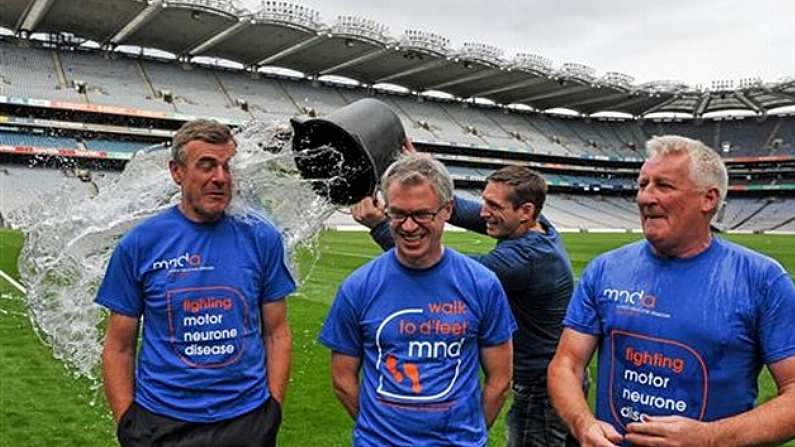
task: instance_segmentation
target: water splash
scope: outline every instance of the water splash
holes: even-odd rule
[[[33,201],[31,207],[10,214],[9,221],[13,226],[27,234],[18,263],[20,275],[28,290],[26,304],[37,335],[52,348],[55,357],[65,363],[76,376],[86,377],[98,388],[105,311],[95,305],[93,301],[111,254],[118,240],[136,223],[176,204],[180,195],[168,172],[169,151],[162,149],[140,152],[128,163],[121,176],[98,179],[98,192],[92,199],[72,188],[53,192]],[[317,235],[323,223],[336,208],[314,192],[318,182],[301,179],[294,163],[294,156],[289,148],[290,128],[280,124],[256,122],[247,123],[236,135],[239,147],[231,167],[235,182],[235,192],[228,209],[228,213],[246,218],[268,219],[282,231],[287,251],[293,261],[292,270],[296,272],[295,254],[302,246],[313,250],[317,261]],[[339,182],[340,177],[326,180]],[[346,172],[341,165],[338,172]],[[315,151],[304,156],[314,156]]]

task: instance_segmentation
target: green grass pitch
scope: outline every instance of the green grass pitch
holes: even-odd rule
[[[77,379],[56,360],[52,358],[51,351],[37,337],[32,329],[19,292],[0,278],[0,408],[0,447],[47,446],[115,446],[113,427],[101,390],[92,390],[85,380]],[[317,343],[316,337],[338,285],[351,271],[380,252],[366,233],[324,232],[319,239],[319,259],[305,252],[298,258],[304,280],[302,287],[289,301],[289,316],[294,338],[293,368],[279,441],[283,446],[350,446],[352,423],[334,397],[330,384],[328,351]],[[564,238],[577,274],[597,254],[637,239],[637,234],[565,234]],[[743,235],[728,238],[777,258],[791,272],[795,272],[795,236]],[[16,258],[23,239],[20,233],[0,229],[0,269],[17,279]],[[446,244],[464,252],[475,253],[488,251],[493,245],[493,240],[470,233],[446,233]],[[765,370],[760,379],[760,401],[775,396],[775,385]],[[505,445],[504,416],[491,431],[490,445]],[[795,441],[786,445],[795,447]]]

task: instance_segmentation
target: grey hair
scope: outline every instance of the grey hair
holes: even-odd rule
[[[718,212],[725,200],[728,188],[728,174],[725,164],[717,153],[700,141],[676,135],[667,135],[665,136],[656,136],[646,142],[647,157],[651,158],[656,155],[661,155],[681,153],[689,154],[691,160],[690,177],[699,188],[704,191],[711,187],[717,187],[721,199],[714,212]]]
[[[184,165],[186,160],[185,146],[192,141],[198,140],[213,144],[225,144],[231,141],[236,145],[236,141],[229,126],[220,123],[214,120],[200,119],[196,119],[183,124],[173,137],[171,151],[172,159],[181,165]]]
[[[387,189],[394,181],[401,185],[418,185],[426,182],[434,189],[439,199],[439,206],[451,200],[453,191],[453,181],[446,167],[440,162],[425,155],[409,155],[401,157],[387,168],[381,179],[380,188],[388,205]]]

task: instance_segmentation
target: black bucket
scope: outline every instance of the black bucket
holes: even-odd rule
[[[374,193],[381,175],[396,158],[405,139],[405,131],[399,118],[391,108],[381,101],[365,98],[348,105],[323,118],[294,118],[290,120],[294,129],[293,140],[293,149],[295,162],[303,178],[311,180],[315,191],[335,204],[344,206],[351,205]]]

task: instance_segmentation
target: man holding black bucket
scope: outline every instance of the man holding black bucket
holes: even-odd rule
[[[541,213],[546,194],[546,182],[539,174],[525,167],[509,166],[492,173],[487,179],[487,185],[482,194],[483,204],[456,196],[449,223],[498,239],[496,247],[488,254],[472,257],[496,274],[505,290],[518,325],[514,340],[513,402],[507,417],[509,446],[554,446],[577,445],[550,404],[547,392],[546,369],[554,354],[562,329],[562,322],[573,288],[573,275],[569,259],[559,235],[552,224]],[[369,196],[350,209],[355,220],[371,229],[371,235],[382,248],[389,249],[394,243],[389,231],[384,209]],[[409,141],[403,151],[411,153],[416,151]]]
[[[482,446],[488,442],[487,431],[499,413],[511,378],[512,334],[516,326],[503,290],[493,272],[465,256],[443,246],[441,240],[445,224],[452,212],[452,179],[443,164],[426,157],[410,156],[399,160],[388,168],[381,181],[386,200],[386,216],[395,247],[352,273],[341,285],[319,337],[320,342],[332,350],[332,381],[338,398],[356,423],[353,435],[353,446],[392,445],[406,446],[433,445]],[[481,364],[486,381],[481,392],[479,372]]]
[[[119,443],[124,447],[151,446],[207,447],[241,445],[274,446],[281,419],[281,408],[289,377],[291,337],[287,322],[285,297],[296,288],[285,264],[281,235],[268,223],[255,218],[245,220],[225,213],[232,194],[231,160],[237,147],[229,128],[214,121],[198,120],[185,123],[173,137],[170,173],[181,190],[181,202],[136,226],[122,239],[113,254],[95,301],[110,310],[102,361],[104,388],[116,422]],[[139,324],[143,317],[142,348],[135,365]]]

